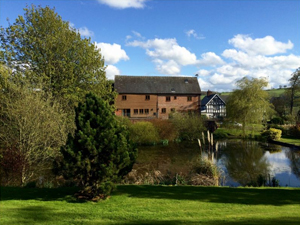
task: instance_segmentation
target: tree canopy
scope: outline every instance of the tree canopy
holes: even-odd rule
[[[261,78],[255,78],[249,79],[245,77],[240,80],[236,82],[239,89],[234,90],[230,95],[226,104],[227,117],[232,120],[238,122],[242,123],[244,132],[245,135],[245,125],[252,123],[260,123],[267,119],[268,115],[272,112],[272,106],[269,101],[269,97],[267,92],[262,89],[265,87],[267,87],[268,83],[265,79]]]
[[[0,34],[0,41],[2,49],[1,56],[5,65],[13,71],[10,78],[18,81],[23,80],[27,80],[35,88],[40,88],[45,92],[50,92],[56,98],[65,99],[72,103],[76,103],[83,99],[86,93],[93,91],[96,95],[107,97],[107,93],[111,93],[111,85],[107,84],[105,73],[104,60],[98,48],[92,43],[90,39],[81,38],[80,34],[58,15],[54,10],[47,7],[37,7],[33,6],[25,8],[25,12],[24,16],[18,16],[14,23],[5,28],[1,27]]]

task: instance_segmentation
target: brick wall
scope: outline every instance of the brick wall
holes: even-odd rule
[[[116,115],[122,115],[122,110],[125,109],[130,109],[130,117],[133,118],[141,118],[156,117],[157,105],[157,95],[149,95],[151,99],[147,100],[146,99],[146,95],[135,95],[129,94],[123,95],[121,94],[117,96],[116,101],[116,109],[117,107]],[[139,110],[137,114],[135,114],[135,110]],[[126,96],[126,100],[123,100],[124,97],[121,96]],[[149,111],[147,114],[147,110]]]
[[[161,119],[168,119],[169,115],[172,111],[172,110],[177,111],[200,111],[200,96],[195,95],[190,97],[192,101],[188,101],[188,96],[169,96],[169,102],[165,95],[158,96],[156,95],[150,95],[150,99],[146,101],[146,95],[133,95],[127,94],[125,95],[119,94],[116,99],[116,109],[117,107],[116,115],[122,116],[122,110],[126,109],[130,109],[130,118],[150,118],[157,117]],[[147,109],[150,113],[145,113]],[[135,110],[139,111],[135,114]],[[124,97],[122,96],[126,96],[126,101]]]
[[[191,101],[188,101],[188,96],[170,96],[167,97],[170,97],[170,101],[166,98],[167,96],[158,96],[158,104],[159,108],[158,113],[158,118],[164,119],[168,119],[169,114],[173,111],[172,110],[181,112],[182,111],[187,111],[191,110],[194,111],[199,110],[199,98],[201,97],[196,96],[189,96],[190,97],[191,97]]]

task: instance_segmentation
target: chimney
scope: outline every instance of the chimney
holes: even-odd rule
[[[213,94],[213,92],[209,90],[207,92],[207,96],[209,96]]]

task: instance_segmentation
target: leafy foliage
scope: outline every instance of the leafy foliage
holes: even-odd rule
[[[76,110],[76,116],[75,120],[76,126],[76,130],[73,137],[70,133],[66,145],[60,149],[64,159],[56,165],[56,168],[61,171],[66,179],[75,179],[83,186],[82,194],[90,198],[98,197],[102,198],[106,198],[110,193],[114,187],[114,183],[128,173],[131,169],[137,155],[137,151],[129,140],[129,133],[125,127],[121,125],[119,121],[115,118],[113,109],[107,102],[93,94],[90,93],[86,95],[85,103],[80,103]]]
[[[269,140],[280,140],[282,132],[280,129],[271,128],[268,130],[263,132],[262,135],[262,136],[267,138]]]
[[[130,131],[130,139],[134,142],[140,144],[154,144],[158,142],[159,140],[159,135],[156,129],[152,123],[150,122],[139,122],[132,124],[129,129]]]
[[[290,97],[290,114],[293,114],[293,110],[295,103],[296,99],[299,97],[300,85],[300,66],[292,75],[290,79],[289,79],[291,87],[291,88],[287,90],[287,93]]]
[[[65,143],[67,136],[66,114],[63,111],[60,104],[52,100],[50,95],[46,98],[43,92],[34,91],[24,84],[22,87],[9,83],[6,85],[0,85],[0,144],[2,151],[1,169],[3,181],[8,185],[24,185],[29,181],[46,170],[51,170],[52,160],[58,155],[60,147]]]
[[[17,18],[13,24],[9,24],[7,28],[1,28],[0,33],[0,41],[2,50],[1,57],[5,63],[13,72],[11,79],[21,82],[25,79],[32,85],[32,88],[41,88],[44,92],[52,94],[56,99],[65,100],[72,105],[78,102],[91,90],[98,95],[107,97],[111,90],[111,85],[107,83],[105,73],[104,61],[100,52],[90,39],[82,39],[79,33],[58,15],[54,10],[47,7],[46,8],[32,6],[25,8],[25,15]]]
[[[227,113],[227,117],[232,120],[242,123],[244,135],[245,137],[245,129],[247,124],[254,123],[261,123],[267,119],[273,111],[272,106],[269,101],[269,97],[267,92],[262,89],[267,86],[268,82],[264,79],[259,79],[257,78],[249,79],[245,77],[238,81],[236,85],[240,88],[233,91],[230,95],[227,102],[226,109]]]
[[[177,130],[178,130],[180,138],[188,140],[193,140],[197,139],[201,136],[203,131],[206,130],[203,124],[203,121],[200,115],[196,113],[181,113],[175,112],[177,113],[174,113],[171,120]]]

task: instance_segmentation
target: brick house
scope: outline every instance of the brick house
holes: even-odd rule
[[[151,119],[153,118],[168,119],[171,112],[180,111],[191,111],[200,112],[201,100],[200,101],[201,93],[200,87],[196,77],[187,77],[155,76],[130,76],[116,75],[114,87],[118,95],[115,102],[116,108],[116,115],[129,117],[131,119]]]

